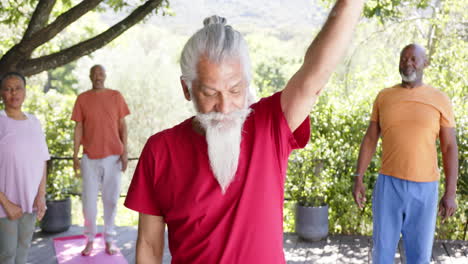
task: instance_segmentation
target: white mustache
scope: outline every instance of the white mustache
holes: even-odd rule
[[[249,115],[251,111],[248,107],[244,109],[240,109],[227,114],[217,112],[213,112],[204,114],[199,113],[196,118],[200,123],[205,130],[209,128],[213,128],[218,129],[228,128],[234,123],[238,121],[243,121]]]

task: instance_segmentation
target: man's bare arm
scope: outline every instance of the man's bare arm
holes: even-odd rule
[[[361,144],[357,163],[356,176],[354,185],[353,190],[353,196],[355,201],[359,208],[363,208],[365,201],[366,203],[365,191],[365,187],[363,183],[363,177],[366,170],[369,165],[372,158],[375,153],[378,140],[380,136],[380,127],[377,122],[371,121],[364,137]]]
[[[445,219],[451,216],[455,213],[457,207],[456,202],[456,192],[458,173],[458,148],[456,140],[456,133],[454,128],[441,127],[439,132],[440,146],[442,154],[443,163],[445,178],[445,192],[440,202],[439,207],[439,215],[442,215],[444,220]]]
[[[79,151],[83,134],[83,123],[81,122],[76,122],[74,132],[74,141],[73,164],[74,170],[76,175],[80,175],[76,172],[80,169],[80,162],[78,156]]]
[[[338,0],[321,31],[313,41],[306,53],[303,64],[296,74],[291,78],[282,94],[281,101],[281,105],[290,129],[293,131],[303,122],[310,112],[318,96],[328,80],[330,76],[341,59],[350,42],[355,27],[362,11],[364,0]]]
[[[128,157],[127,140],[128,136],[127,127],[125,119],[125,117],[124,117],[119,120],[119,136],[121,141],[122,141],[124,148],[123,152],[120,157],[120,161],[122,162],[122,171],[125,171],[127,167],[128,163]]]
[[[136,264],[161,264],[163,255],[164,245],[164,241],[165,223],[163,217],[144,214],[140,213],[139,218],[138,232],[138,236],[136,248]]]

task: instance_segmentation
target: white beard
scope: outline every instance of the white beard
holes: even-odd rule
[[[208,152],[211,168],[224,194],[236,174],[240,152],[240,147],[242,136],[242,129],[244,121],[250,113],[252,109],[247,108],[238,110],[228,114],[217,113],[215,112],[204,114],[198,113],[196,118],[205,130],[208,148]]]
[[[400,73],[401,76],[403,81],[406,82],[413,82],[417,79],[416,72],[412,72],[410,75],[406,75],[402,73]]]

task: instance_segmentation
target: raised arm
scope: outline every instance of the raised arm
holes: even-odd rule
[[[358,158],[357,165],[354,187],[353,188],[353,196],[355,201],[359,208],[363,207],[366,201],[365,194],[365,187],[363,183],[363,178],[364,174],[367,169],[374,154],[376,150],[377,143],[380,136],[380,127],[377,122],[371,121],[364,137],[361,144]]]
[[[439,214],[445,219],[453,215],[457,207],[456,202],[456,192],[458,173],[458,145],[457,147],[455,128],[441,127],[439,132],[440,146],[442,154],[443,165],[445,177],[445,191],[439,205]]]
[[[136,264],[161,264],[162,262],[164,246],[164,241],[165,223],[163,217],[144,214],[140,213],[139,217],[138,234],[137,242],[136,247]]]
[[[363,6],[364,0],[338,0],[331,12],[325,24],[308,49],[304,58],[304,63],[287,84],[282,94],[281,101],[281,105],[290,129],[293,131],[303,122],[310,112],[317,98],[343,55],[349,44],[356,24],[360,16]]]

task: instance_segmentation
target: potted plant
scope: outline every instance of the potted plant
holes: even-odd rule
[[[74,176],[69,165],[67,167],[69,160],[62,158],[53,158],[48,162],[46,194],[46,202],[47,210],[40,224],[41,230],[45,232],[52,233],[63,232],[69,229],[71,225],[71,203],[70,194],[75,191],[77,184],[77,180]]]
[[[322,173],[324,166],[324,160],[314,158],[312,150],[306,147],[305,149],[297,151],[292,155],[289,161],[288,176],[286,186],[286,193],[290,199],[296,202],[295,209],[295,231],[300,238],[311,241],[317,241],[328,237],[328,206],[327,204],[329,183],[322,177]]]

